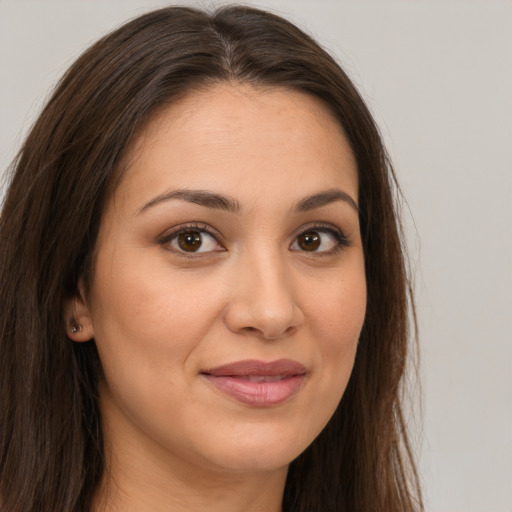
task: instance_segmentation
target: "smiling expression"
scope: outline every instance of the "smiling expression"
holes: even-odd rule
[[[225,84],[197,91],[157,113],[139,134],[126,157],[126,169],[104,212],[96,246],[94,275],[86,303],[74,304],[83,330],[76,336],[95,337],[104,373],[100,397],[105,436],[114,455],[122,442],[143,457],[156,457],[169,463],[227,471],[261,471],[284,467],[313,441],[329,420],[340,401],[351,372],[366,305],[366,284],[357,208],[358,184],[355,160],[339,123],[319,100],[302,93],[279,88],[260,89]]]

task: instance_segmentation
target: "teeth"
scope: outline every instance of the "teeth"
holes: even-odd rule
[[[268,376],[252,376],[254,375],[246,376],[239,377],[250,382],[274,382],[282,380],[287,377],[281,374],[280,375]]]

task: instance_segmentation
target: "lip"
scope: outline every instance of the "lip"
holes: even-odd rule
[[[280,404],[288,400],[298,392],[306,376],[307,371],[304,365],[290,359],[282,359],[268,362],[256,360],[247,360],[235,362],[202,371],[201,374],[220,391],[242,403],[257,407],[266,407]]]

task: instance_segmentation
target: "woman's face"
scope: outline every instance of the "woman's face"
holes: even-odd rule
[[[255,89],[248,86],[217,85],[193,94],[161,111],[140,134],[128,154],[126,170],[103,216],[95,254],[95,273],[86,304],[76,304],[83,337],[95,337],[104,373],[100,396],[106,439],[115,454],[117,443],[171,463],[227,471],[260,471],[284,467],[310,444],[327,423],[341,399],[351,372],[366,305],[365,274],[357,211],[358,184],[355,160],[340,126],[320,101],[302,93],[277,88]]]

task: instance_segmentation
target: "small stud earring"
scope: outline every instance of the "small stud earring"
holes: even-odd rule
[[[81,327],[73,318],[71,322],[71,328],[70,330],[71,334],[75,334],[80,331],[81,331]]]

